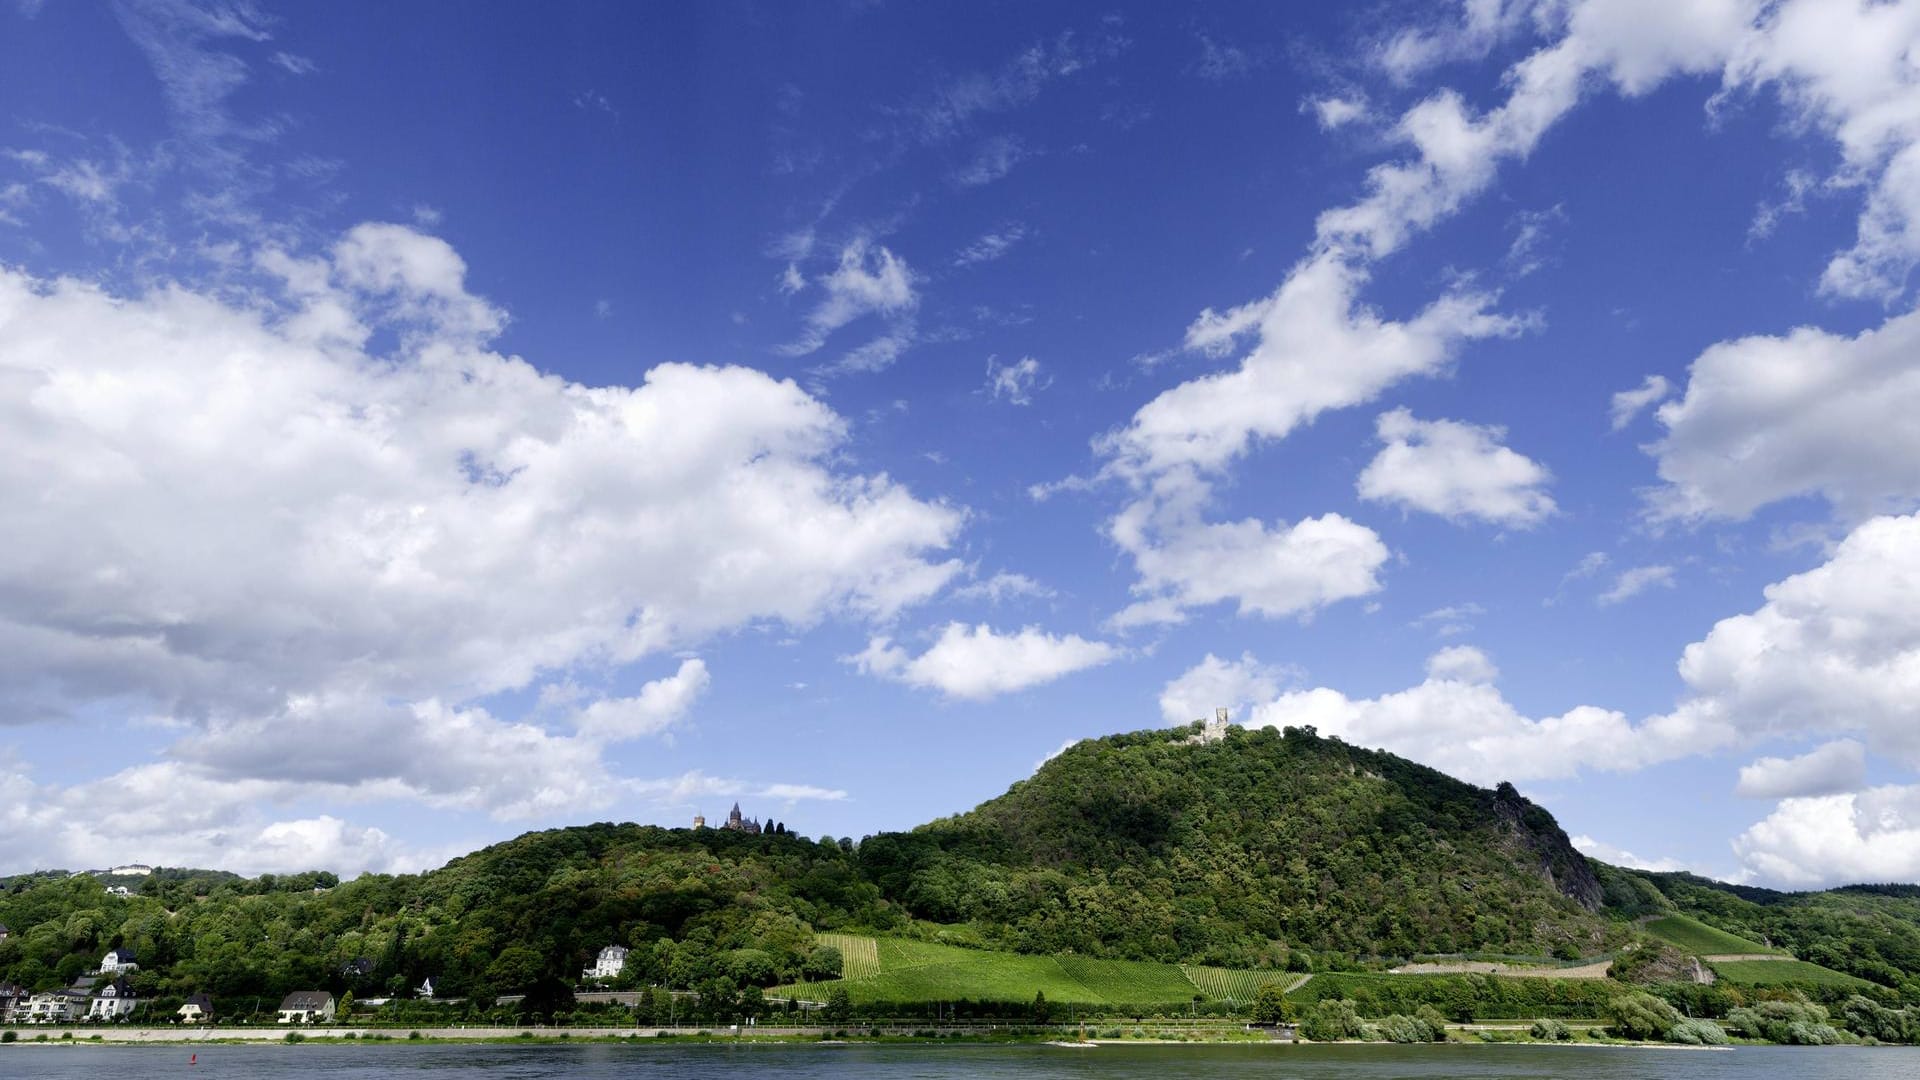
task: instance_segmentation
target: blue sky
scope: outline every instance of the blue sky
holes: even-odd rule
[[[0,483],[13,541],[0,563],[0,870],[137,861],[259,869],[418,867],[528,828],[612,818],[675,823],[741,806],[815,836],[906,827],[994,796],[1067,741],[1232,710],[1243,723],[1308,724],[1488,783],[1512,778],[1600,857],[1786,886],[1920,878],[1920,434],[1920,324],[1908,278],[1920,250],[1920,4],[1735,1],[1089,7],[1008,4],[332,5],[325,10],[156,2],[0,8]]]

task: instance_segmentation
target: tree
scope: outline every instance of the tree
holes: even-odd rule
[[[1049,1022],[1052,1014],[1052,1009],[1042,990],[1037,992],[1031,1007],[1031,1014],[1034,1021],[1043,1024]]]
[[[824,1011],[825,1020],[837,1023],[847,1021],[852,1016],[852,1008],[850,996],[844,987],[836,986],[829,990]]]
[[[1605,1007],[1604,1012],[1614,1032],[1626,1038],[1642,1040],[1664,1037],[1667,1032],[1681,1022],[1682,1018],[1678,1011],[1664,1001],[1648,993],[1637,992],[1612,998]]]
[[[816,946],[807,956],[801,969],[806,979],[823,981],[842,977],[844,969],[844,957],[839,949],[830,945]]]
[[[336,1007],[336,1015],[344,1022],[350,1022],[350,1016],[355,1004],[354,996],[351,990],[346,990],[338,999]]]
[[[1286,998],[1284,989],[1279,983],[1270,982],[1260,985],[1253,1002],[1252,1015],[1256,1022],[1266,1024],[1288,1023],[1294,1019],[1295,1011],[1292,1003]]]

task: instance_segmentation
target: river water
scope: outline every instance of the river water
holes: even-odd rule
[[[178,1046],[10,1045],[0,1048],[0,1076],[89,1080],[107,1077],[279,1078],[341,1080],[395,1077],[428,1080],[526,1080],[545,1078],[677,1080],[941,1080],[967,1078],[1010,1080],[1400,1080],[1467,1077],[1494,1080],[1713,1080],[1717,1078],[1778,1077],[1796,1080],[1908,1080],[1920,1076],[1920,1048],[1827,1047],[1823,1048],[1744,1047],[1728,1051],[1528,1046],[1199,1046],[1064,1048],[1038,1046],[834,1045],[472,1045],[424,1044]]]

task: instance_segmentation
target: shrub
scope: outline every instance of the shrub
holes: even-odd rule
[[[0,1032],[0,1043],[11,1043],[16,1041],[18,1036],[15,1031],[10,1029]]]
[[[408,1040],[420,1040],[424,1038],[421,1032],[417,1030],[411,1030],[408,1035]]]
[[[1651,994],[1637,992],[1612,998],[1605,1007],[1605,1014],[1613,1031],[1623,1037],[1640,1040],[1660,1038],[1682,1021],[1682,1017],[1672,1006]]]
[[[1307,1010],[1301,1029],[1301,1034],[1312,1041],[1334,1041],[1360,1037],[1363,1033],[1363,1027],[1353,1002],[1346,999],[1331,999],[1317,1002]]]
[[[1444,1042],[1447,1038],[1445,1017],[1433,1005],[1423,1004],[1418,1008],[1414,1014],[1416,1018],[1427,1025],[1431,1032],[1430,1039],[1435,1042]]]
[[[1672,1027],[1667,1034],[1668,1041],[1693,1045],[1717,1046],[1730,1044],[1731,1040],[1723,1029],[1714,1021],[1699,1019],[1687,1019]]]
[[[1417,1043],[1434,1041],[1434,1030],[1425,1022],[1417,1018],[1394,1014],[1379,1023],[1379,1035],[1388,1041],[1396,1043]]]
[[[288,1031],[284,1037],[284,1041],[288,1043],[298,1043],[302,1042],[306,1039],[301,1033],[293,1031]]]
[[[1569,1041],[1572,1037],[1572,1033],[1565,1024],[1558,1020],[1552,1019],[1535,1021],[1529,1031],[1530,1036],[1535,1039],[1545,1041]]]

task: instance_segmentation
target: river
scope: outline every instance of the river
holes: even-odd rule
[[[1712,1080],[1717,1078],[1778,1077],[1802,1080],[1905,1080],[1920,1075],[1920,1048],[1827,1047],[1823,1048],[1743,1047],[1728,1051],[1536,1046],[1104,1046],[1092,1049],[1015,1045],[556,1045],[367,1044],[106,1046],[78,1044],[0,1046],[0,1076],[84,1080],[113,1077],[276,1078],[327,1080],[420,1076],[420,1080],[496,1080],[645,1078],[649,1080],[932,1080],[988,1078],[1007,1080],[1407,1080],[1460,1077],[1527,1080]]]

